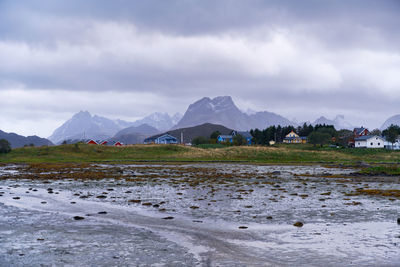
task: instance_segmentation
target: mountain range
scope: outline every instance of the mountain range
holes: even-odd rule
[[[242,111],[237,107],[230,96],[220,96],[213,98],[205,97],[189,105],[183,116],[178,113],[172,116],[166,113],[153,113],[139,120],[133,122],[129,122],[122,120],[113,120],[96,115],[92,116],[88,111],[82,111],[76,114],[53,132],[49,138],[54,144],[59,144],[65,140],[77,140],[86,138],[99,139],[114,140],[118,139],[123,142],[128,143],[140,143],[146,137],[170,130],[192,127],[206,123],[222,125],[228,128],[237,130],[264,129],[270,126],[275,125],[287,126],[290,125],[297,126],[303,124],[294,122],[278,114],[272,112],[264,111],[257,112],[252,110]],[[344,115],[337,115],[333,120],[322,116],[312,123],[313,125],[320,124],[334,125],[336,129],[354,129],[353,125],[345,120]],[[385,128],[391,124],[400,124],[400,115],[389,118],[382,127]]]
[[[6,139],[10,144],[12,148],[16,148],[21,147],[28,145],[40,146],[49,145],[53,145],[53,143],[45,138],[41,138],[37,136],[29,136],[27,137],[23,136],[13,133],[7,133],[3,131],[0,130],[0,139]]]
[[[122,130],[132,127],[135,127],[127,130],[124,134],[132,134],[135,129],[141,134],[148,136],[164,130],[170,129],[180,117],[179,113],[178,113],[171,117],[166,113],[154,113],[140,120],[133,122],[129,122],[122,120],[113,120],[103,117],[95,115],[93,116],[87,111],[80,111],[74,115],[62,125],[54,131],[52,135],[48,139],[54,143],[59,144],[66,140],[98,139],[102,139],[106,140],[112,138]],[[146,126],[153,128],[147,133],[142,131]],[[136,127],[142,127],[142,129]]]

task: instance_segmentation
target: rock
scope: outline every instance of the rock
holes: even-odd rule
[[[303,225],[303,223],[301,222],[296,222],[292,225],[296,227],[302,227]]]
[[[105,211],[102,211],[98,212],[98,214],[107,214],[107,212]]]
[[[247,229],[249,227],[245,226],[240,226],[237,228],[242,229]]]
[[[41,204],[46,204],[47,202],[46,201],[42,201]]]
[[[168,220],[174,219],[175,218],[171,216],[167,216],[169,217],[165,217],[161,219]]]
[[[400,224],[400,218],[397,218],[397,224]]]
[[[274,218],[271,216],[267,216],[266,219],[272,220]]]
[[[84,218],[85,217],[78,216],[74,216],[73,219],[76,220],[83,220]]]
[[[96,196],[96,198],[103,199],[108,197],[104,195],[98,195],[100,196]]]
[[[71,204],[75,204],[77,203],[73,201],[71,202],[69,203]]]
[[[280,175],[282,173],[279,171],[274,171],[270,174],[276,175]]]
[[[134,203],[139,203],[142,201],[139,199],[132,199],[127,202]]]
[[[18,200],[21,198],[19,197],[13,197],[13,199]]]

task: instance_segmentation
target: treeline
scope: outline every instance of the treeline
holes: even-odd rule
[[[292,126],[271,126],[263,130],[255,129],[250,131],[253,137],[253,143],[261,145],[269,145],[270,140],[279,143],[281,143],[288,133],[289,134],[292,130],[300,136],[308,138],[308,143],[316,145],[322,145],[329,144],[346,147],[351,139],[353,138],[353,132],[345,129],[337,131],[333,125],[319,124],[314,126],[310,124],[305,123],[301,126],[296,127]]]

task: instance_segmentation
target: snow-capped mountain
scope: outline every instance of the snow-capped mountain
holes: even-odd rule
[[[190,105],[182,118],[177,125],[174,126],[174,129],[194,126],[206,123],[220,124],[226,127],[238,130],[248,130],[256,128],[263,129],[269,126],[279,124],[282,126],[293,124],[289,120],[277,114],[265,111],[263,112],[257,112],[250,115],[243,112],[236,106],[230,96],[220,96],[213,99],[205,97]]]
[[[393,125],[397,125],[400,126],[400,114],[396,114],[398,115],[395,115],[387,119],[382,125],[380,129],[383,130],[387,129],[389,127],[393,124]]]
[[[354,129],[354,126],[350,123],[346,121],[343,115],[338,115],[332,120],[325,118],[327,117],[322,116],[316,120],[312,123],[313,125],[322,124],[330,125],[334,125],[335,129],[337,130],[346,129],[350,130]]]
[[[108,119],[109,118],[101,117],[96,115],[92,116],[88,111],[80,111],[53,132],[53,133],[48,139],[54,143],[59,144],[65,140],[92,138],[93,139],[106,139],[111,137],[117,132],[122,129],[125,125],[129,125],[129,123],[121,120],[116,121]]]
[[[131,125],[134,126],[138,126],[144,124],[150,125],[151,126],[161,131],[165,131],[171,129],[182,117],[183,116],[179,113],[174,114],[172,117],[167,113],[164,113],[156,112],[147,116],[142,119],[136,121]]]
[[[87,111],[80,111],[53,132],[53,133],[49,138],[53,143],[58,144],[62,143],[65,140],[98,139],[108,139],[114,136],[118,132],[122,130],[133,126],[138,127],[145,124],[155,128],[159,131],[163,131],[168,130],[179,121],[182,116],[181,114],[177,113],[171,117],[166,113],[154,113],[142,119],[133,122],[129,122],[122,120],[113,120],[103,117],[95,115],[93,116]],[[155,134],[154,130],[151,134]]]

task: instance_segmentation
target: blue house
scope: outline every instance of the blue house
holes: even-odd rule
[[[233,141],[234,136],[239,135],[240,135],[246,139],[247,145],[251,145],[251,141],[253,137],[249,132],[241,131],[232,131],[231,135],[219,135],[217,138],[217,140],[219,143],[224,142],[228,142],[232,143]]]
[[[253,136],[248,132],[244,131],[232,131],[232,136],[240,135],[246,139],[247,145],[251,145],[252,140]]]
[[[145,144],[177,144],[178,142],[177,138],[169,134],[164,134],[162,135],[146,138],[144,141]]]

